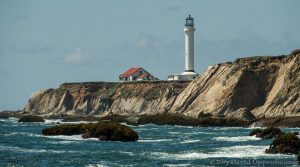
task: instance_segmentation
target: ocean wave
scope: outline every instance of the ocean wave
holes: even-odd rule
[[[62,123],[62,119],[45,119],[45,122],[43,123],[48,124],[53,124]]]
[[[0,146],[0,150],[3,151],[8,151],[24,153],[57,153],[55,154],[64,153],[76,153],[77,151],[58,150],[54,150],[38,149],[31,149],[18,147],[8,146]]]
[[[138,142],[164,142],[171,141],[174,139],[141,139],[143,140],[138,140]]]
[[[102,165],[102,164],[88,164],[86,167],[106,167],[105,165]],[[108,167],[108,166],[107,166]]]
[[[214,137],[213,139],[217,141],[224,141],[237,142],[250,141],[255,140],[259,140],[261,139],[254,136],[238,136],[236,137]]]
[[[248,145],[244,146],[241,146],[223,147],[214,152],[202,153],[204,152],[194,151],[177,153],[173,153],[157,152],[150,153],[150,157],[156,159],[161,159],[182,160],[194,160],[198,159],[219,158],[255,158],[259,157],[270,158],[279,157],[281,157],[279,158],[295,156],[293,155],[273,154],[267,154],[263,151],[269,147],[267,146],[259,146]]]
[[[182,144],[194,143],[196,143],[202,140],[185,140],[180,142]]]
[[[79,142],[76,140],[63,140],[61,141],[49,141],[46,143],[55,144],[67,144]]]
[[[7,118],[9,119],[5,119],[1,118],[0,121],[3,122],[8,122],[17,123],[18,122],[18,118],[12,117]]]
[[[3,134],[4,136],[8,136],[21,135],[33,137],[43,137],[43,135],[36,134],[32,133],[22,132],[15,132],[11,133]]]
[[[163,166],[170,167],[182,167],[193,166],[195,165],[187,164],[163,164]]]
[[[95,140],[99,141],[98,140],[97,138],[89,138],[85,139],[81,137],[83,136],[79,135],[73,135],[69,136],[65,135],[57,135],[53,136],[43,136],[47,138],[58,139],[66,140],[75,141],[82,141],[91,140]]]
[[[224,131],[229,130],[242,129],[246,129],[243,127],[216,127],[211,130]]]
[[[212,132],[207,132],[197,131],[195,132],[187,132],[182,134],[187,135],[191,135],[204,134],[216,134]]]

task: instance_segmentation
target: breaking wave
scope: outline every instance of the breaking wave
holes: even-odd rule
[[[53,150],[49,149],[51,150],[41,149],[31,149],[18,147],[8,146],[0,146],[0,151],[7,151],[26,153],[57,153],[55,154],[64,153],[74,153],[77,151],[63,150]]]
[[[174,139],[141,139],[143,140],[138,140],[138,142],[164,142],[171,141]]]
[[[223,147],[218,150],[214,152],[209,152],[207,153],[195,151],[188,152],[176,153],[172,154],[172,153],[157,152],[149,153],[151,158],[157,159],[157,158],[161,159],[182,160],[195,160],[199,159],[218,158],[251,158],[262,157],[266,158],[283,157],[290,157],[294,155],[273,154],[267,154],[263,151],[269,147],[267,146],[259,146],[247,145],[245,146],[241,146]]]
[[[213,139],[217,141],[225,141],[236,142],[251,141],[255,140],[259,140],[261,139],[254,136],[238,136],[236,137],[214,137]]]
[[[182,144],[195,143],[199,142],[201,140],[186,140],[179,142]]]

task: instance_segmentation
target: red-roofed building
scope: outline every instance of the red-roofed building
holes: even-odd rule
[[[151,74],[142,68],[140,67],[134,67],[127,70],[127,71],[123,73],[119,76],[119,80],[120,82],[137,81],[142,81],[159,80],[156,78]]]

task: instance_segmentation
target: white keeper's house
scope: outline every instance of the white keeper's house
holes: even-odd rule
[[[119,81],[122,82],[139,81],[150,81],[159,80],[150,73],[141,67],[132,67],[120,75],[119,76]]]

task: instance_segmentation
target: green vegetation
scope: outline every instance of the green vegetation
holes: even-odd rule
[[[119,85],[120,84],[113,84],[113,86],[108,89],[107,92],[109,98],[111,98],[115,93]]]
[[[145,96],[144,99],[148,100],[146,101],[151,101],[157,98],[160,92],[160,90],[158,89],[152,88],[154,89],[150,89],[145,92]]]
[[[300,54],[300,49],[297,49],[293,51],[292,50],[291,55],[295,55]]]
[[[55,94],[58,96],[62,96],[66,90],[66,89],[60,87],[56,89],[54,89]]]

